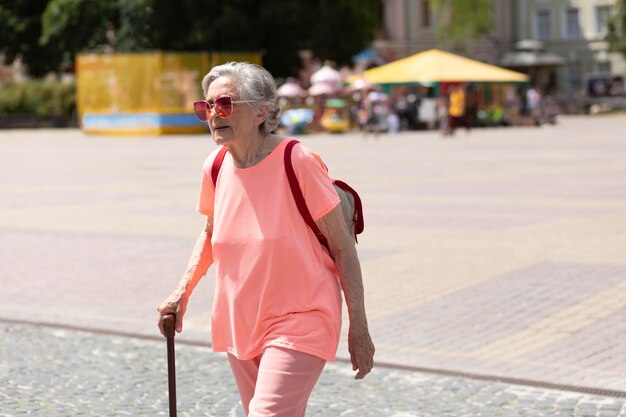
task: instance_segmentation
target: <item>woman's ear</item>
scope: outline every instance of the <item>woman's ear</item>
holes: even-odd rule
[[[258,108],[258,110],[256,116],[257,124],[260,125],[267,119],[269,111],[269,105],[265,104],[261,104]]]

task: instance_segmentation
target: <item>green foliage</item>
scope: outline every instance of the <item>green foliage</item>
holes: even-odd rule
[[[252,0],[231,0],[227,2],[212,0],[153,0],[152,11],[148,24],[152,29],[148,36],[150,44],[159,49],[176,50],[263,51],[264,65],[276,76],[293,76],[299,63],[298,50],[311,49],[320,59],[331,59],[340,64],[349,64],[352,56],[366,46],[372,39],[380,24],[381,0]]]
[[[151,16],[152,10],[151,8],[152,0],[118,0],[117,5],[118,19],[115,48],[117,51],[130,52],[139,51],[151,48],[148,39],[149,26],[145,24]]]
[[[320,0],[312,3],[312,8],[309,12],[309,16],[314,16],[306,30],[312,30],[315,35],[309,38],[310,48],[319,56],[324,59],[330,59],[340,64],[351,64],[351,57],[365,47],[373,38],[373,33],[378,27],[381,17],[380,2],[375,0],[360,0],[356,8],[353,0]]]
[[[437,35],[440,40],[444,41],[448,40],[463,44],[467,41],[479,38],[490,33],[493,27],[493,18],[491,14],[492,4],[492,0],[431,0],[431,5],[437,18]]]
[[[61,63],[62,56],[51,49],[39,44],[39,38],[41,34],[41,17],[49,0],[5,0],[0,7],[0,53],[4,54],[6,63],[11,63],[17,56],[21,56],[23,61],[28,67],[29,73],[34,76],[41,76],[58,69]]]
[[[299,64],[298,50],[310,49],[321,59],[330,59],[340,64],[348,64],[352,55],[367,46],[380,26],[382,0],[109,0],[7,0],[0,7],[0,53],[4,53],[9,63],[20,53],[31,74],[36,76],[72,64],[75,54],[82,51],[99,50],[106,46],[117,51],[137,51],[155,49],[174,51],[263,51],[264,65],[278,77],[294,75]]]
[[[7,115],[21,115],[28,114],[35,115],[41,118],[62,117],[68,120],[72,118],[75,108],[75,83],[63,83],[52,80],[33,80],[25,83],[20,83],[10,82],[3,84],[0,88],[0,116]]]
[[[609,23],[608,33],[606,39],[610,46],[610,51],[622,53],[626,58],[626,0],[617,0],[615,6],[613,15]]]
[[[73,54],[84,48],[91,49],[106,42],[105,36],[107,25],[111,20],[113,12],[110,2],[102,1],[87,2],[82,0],[50,0],[47,5],[42,16],[42,31],[39,44],[49,47],[53,47],[61,51],[67,51]]]
[[[150,47],[147,37],[148,26],[145,24],[151,15],[151,4],[154,0],[102,0],[96,1],[74,0],[49,0],[48,4],[42,17],[42,33],[39,41],[41,45],[54,48],[60,52],[62,51],[72,59],[75,54],[84,50],[92,50],[107,45],[120,52],[139,51]]]

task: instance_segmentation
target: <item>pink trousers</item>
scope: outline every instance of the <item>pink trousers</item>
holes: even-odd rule
[[[246,417],[304,417],[309,397],[327,361],[314,356],[284,348],[269,347],[265,349],[261,355],[249,360],[239,360],[231,354],[228,355],[232,371],[238,387]]]

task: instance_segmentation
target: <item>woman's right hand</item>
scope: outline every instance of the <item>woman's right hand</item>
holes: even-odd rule
[[[180,292],[173,292],[157,309],[159,315],[158,322],[158,326],[162,335],[166,336],[163,322],[163,318],[165,315],[172,314],[176,316],[176,324],[175,328],[176,332],[181,333],[183,328],[183,317],[186,311],[188,299],[180,295]]]

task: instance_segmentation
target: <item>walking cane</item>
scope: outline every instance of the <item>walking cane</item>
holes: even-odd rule
[[[176,385],[175,366],[175,348],[174,341],[176,320],[175,315],[169,314],[162,317],[163,325],[167,342],[168,375],[169,403],[169,413],[170,417],[177,417]]]

